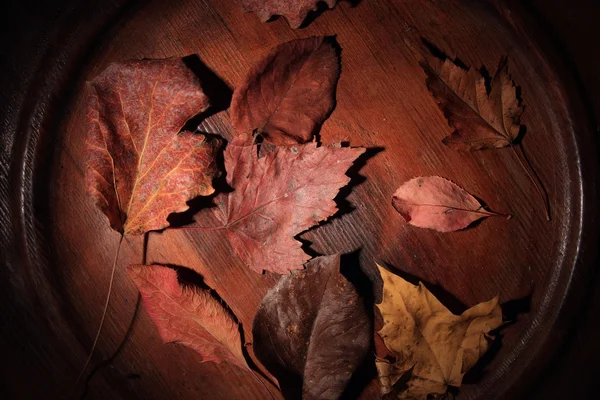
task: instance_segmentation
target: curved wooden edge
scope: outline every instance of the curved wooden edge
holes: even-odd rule
[[[60,292],[51,284],[57,281],[51,262],[53,250],[35,238],[47,236],[44,231],[47,205],[39,202],[47,185],[40,182],[39,171],[46,169],[51,159],[60,122],[68,112],[68,103],[80,84],[78,77],[103,40],[116,30],[123,18],[118,17],[131,8],[126,0],[114,0],[92,5],[70,0],[60,0],[48,6],[49,11],[21,9],[25,14],[10,15],[15,35],[22,34],[26,39],[4,49],[17,60],[12,67],[19,72],[15,81],[1,87],[10,89],[3,94],[1,101],[3,131],[0,152],[1,177],[0,203],[1,209],[0,232],[2,275],[0,286],[4,304],[14,304],[2,310],[3,321],[12,332],[2,335],[0,351],[11,363],[12,377],[26,385],[31,376],[52,375],[55,387],[40,387],[31,390],[41,397],[61,398],[70,392],[78,390],[67,371],[81,369],[92,339],[68,315],[68,308],[60,297]],[[0,398],[19,398],[19,393],[3,393],[4,388],[0,386]],[[50,335],[61,339],[51,343],[46,340]]]
[[[581,314],[595,284],[600,276],[597,270],[597,264],[600,254],[597,244],[600,237],[600,231],[596,222],[599,215],[598,208],[594,201],[599,195],[596,182],[600,175],[599,149],[600,142],[594,133],[593,127],[597,126],[591,104],[587,97],[574,65],[569,63],[566,53],[561,49],[550,28],[545,26],[534,8],[519,0],[490,0],[504,19],[508,21],[516,32],[531,43],[530,49],[547,69],[546,73],[553,78],[549,83],[557,94],[562,97],[568,108],[564,116],[566,123],[572,127],[573,136],[571,140],[576,143],[578,152],[575,156],[579,161],[576,169],[578,173],[570,178],[579,186],[579,197],[575,200],[578,211],[572,235],[578,238],[578,246],[573,254],[566,255],[573,260],[574,267],[572,271],[563,271],[562,276],[554,277],[553,283],[562,285],[563,298],[554,314],[546,317],[554,319],[551,330],[545,332],[544,337],[534,342],[531,337],[522,339],[520,348],[528,347],[527,359],[521,358],[519,364],[511,366],[510,374],[515,383],[506,386],[506,391],[502,397],[509,399],[517,398],[529,389],[532,397],[541,384],[540,379],[549,369],[568,340],[576,335],[576,322]]]
[[[31,239],[40,234],[41,224],[36,218],[35,210],[43,209],[44,205],[34,203],[38,189],[35,171],[46,166],[51,155],[43,152],[56,133],[57,122],[62,118],[46,118],[55,110],[66,104],[80,82],[73,83],[73,75],[81,72],[82,63],[90,59],[98,44],[115,30],[129,2],[122,0],[114,0],[99,7],[72,4],[71,12],[48,24],[41,37],[46,40],[31,59],[32,68],[24,68],[23,87],[14,87],[15,93],[4,99],[11,107],[3,107],[8,113],[2,116],[5,136],[15,134],[14,142],[3,137],[1,160],[3,186],[0,192],[1,220],[0,241],[11,246],[3,249],[1,258],[3,270],[2,296],[11,297],[28,293],[29,297],[18,300],[18,310],[40,310],[48,332],[33,332],[25,320],[15,327],[14,341],[27,340],[34,342],[44,334],[70,330],[58,327],[63,313],[61,309],[46,309],[42,306],[55,298],[56,293],[47,291],[39,281],[40,277],[52,279],[48,257],[50,251]],[[577,225],[581,238],[577,254],[570,255],[576,259],[577,274],[567,277],[563,306],[556,314],[556,328],[546,334],[543,340],[536,343],[522,343],[536,348],[529,360],[516,366],[511,373],[516,379],[516,386],[509,386],[504,397],[513,398],[541,374],[564,342],[572,333],[573,323],[587,298],[581,294],[590,291],[595,273],[595,263],[598,257],[597,243],[599,235],[598,228],[594,224],[598,216],[598,209],[583,199],[596,199],[598,194],[594,182],[600,174],[597,156],[590,151],[579,165],[581,188],[581,214]],[[574,132],[584,132],[573,138],[580,149],[597,149],[598,143],[593,134],[591,116],[581,95],[581,89],[571,68],[560,55],[540,24],[532,25],[532,12],[516,0],[501,3],[495,2],[499,11],[517,30],[543,49],[537,55],[547,66],[549,57],[553,63],[551,74],[556,76],[557,88],[568,102]],[[77,343],[83,361],[88,344],[80,342],[81,337],[64,338],[65,350]],[[53,369],[72,368],[71,360],[61,360],[61,348],[48,349],[50,357],[64,364]],[[26,269],[27,282],[10,280],[11,273],[21,269]],[[17,321],[23,315],[6,315],[7,322]],[[38,365],[38,372],[47,373],[47,365]],[[14,243],[23,243],[22,247],[14,247]]]

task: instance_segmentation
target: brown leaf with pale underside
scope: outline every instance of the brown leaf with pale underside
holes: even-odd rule
[[[284,276],[271,288],[262,301],[253,323],[254,351],[257,357],[279,380],[284,397],[308,399],[339,399],[352,376],[360,367],[369,351],[373,332],[371,322],[363,301],[354,287],[340,272],[340,254],[315,258],[308,263],[306,269]],[[298,377],[297,386],[295,380],[287,379],[291,375]]]
[[[235,136],[246,138],[251,145],[254,134],[260,134],[267,142],[277,145],[292,145],[311,141],[318,128],[333,110],[335,99],[334,94],[340,68],[338,56],[331,42],[323,37],[309,37],[311,38],[293,40],[279,45],[250,70],[233,94],[230,113]]]
[[[106,214],[113,229],[124,234],[139,234],[168,227],[167,216],[174,212],[181,212],[189,209],[185,201],[200,195],[205,196],[213,193],[212,180],[218,173],[215,158],[220,145],[219,141],[189,132],[178,133],[187,120],[208,108],[209,103],[201,88],[198,78],[180,59],[169,59],[113,63],[89,84],[88,124],[86,181],[88,192],[96,201],[97,206]]]
[[[238,0],[244,12],[255,12],[261,21],[265,22],[275,15],[280,15],[285,17],[292,28],[298,28],[302,23],[310,11],[316,10],[320,1],[326,3],[329,8],[333,8],[338,0]]]
[[[507,58],[502,58],[497,71],[490,83],[490,93],[486,87],[485,78],[478,71],[473,68],[466,70],[456,65],[449,59],[442,61],[434,59],[427,62],[421,61],[421,65],[428,77],[426,81],[427,87],[435,98],[449,123],[456,130],[443,140],[444,144],[460,150],[474,150],[507,147],[517,139],[520,129],[520,117],[524,110],[517,95],[516,86],[508,74],[507,67]]]
[[[180,343],[194,350],[203,357],[203,362],[211,361],[217,363],[226,361],[245,369],[249,369],[242,352],[242,346],[239,325],[229,311],[207,290],[190,286],[184,287],[178,281],[177,272],[173,269],[157,265],[133,265],[128,268],[129,275],[140,291],[146,310],[157,327],[162,340],[166,343]]]
[[[234,192],[218,195],[215,200],[217,207],[212,210],[221,222],[233,249],[250,268],[259,273],[266,270],[282,274],[298,269],[310,258],[302,249],[302,245],[295,236],[333,215],[337,210],[334,199],[340,188],[346,185],[351,179],[344,173],[365,150],[361,148],[318,147],[315,142],[288,148],[280,147],[259,159],[257,155],[257,146],[250,147],[236,146],[235,142],[228,145],[225,151],[225,164],[228,184],[234,188]]]
[[[485,210],[478,200],[463,189],[446,179],[436,176],[414,178],[401,185],[393,195],[392,203],[394,207],[404,218],[409,224],[419,227],[432,229],[442,232],[450,232],[465,228],[476,220],[487,217],[498,216],[509,218],[511,216],[496,213]]]
[[[459,387],[465,374],[487,350],[490,332],[502,325],[502,314],[497,298],[473,306],[459,316],[453,314],[421,283],[415,286],[378,265],[383,282],[382,302],[377,305],[383,319],[383,327],[378,332],[387,347],[396,357],[395,362],[377,358],[376,365],[383,394],[391,392],[394,384],[405,374],[410,374],[406,383],[406,390],[399,394],[400,399],[419,399],[426,400],[429,394],[444,394],[449,386]]]

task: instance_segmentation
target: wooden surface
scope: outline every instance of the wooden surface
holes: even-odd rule
[[[104,6],[97,16],[82,11],[72,19],[90,18],[91,23],[76,32],[89,43],[84,50],[59,46],[67,31],[55,33],[54,51],[45,60],[79,60],[71,70],[52,64],[60,86],[71,88],[55,98],[43,84],[36,87],[20,115],[39,115],[13,128],[34,130],[22,147],[22,161],[2,160],[3,168],[23,161],[26,174],[11,176],[12,201],[2,217],[4,227],[20,225],[17,230],[3,232],[3,244],[12,238],[16,252],[6,252],[9,277],[6,294],[15,304],[2,320],[2,349],[13,362],[0,389],[6,398],[75,398],[82,393],[73,383],[90,347],[100,319],[118,237],[84,192],[82,147],[85,138],[82,85],[115,60],[174,57],[196,54],[205,66],[200,77],[216,82],[207,71],[211,70],[231,88],[239,83],[245,70],[272,46],[297,37],[334,34],[342,50],[342,72],[337,91],[337,107],[320,132],[321,143],[347,142],[372,149],[350,173],[353,184],[339,196],[340,214],[328,223],[300,236],[314,254],[347,253],[346,262],[364,270],[363,287],[369,287],[367,276],[376,282],[374,262],[384,263],[406,275],[427,281],[455,312],[499,294],[508,316],[516,321],[503,331],[502,343],[480,373],[470,374],[459,395],[461,399],[527,398],[533,383],[566,334],[569,321],[558,311],[580,303],[590,259],[589,243],[595,243],[596,235],[581,219],[596,217],[592,210],[582,208],[582,198],[594,193],[584,180],[594,178],[595,150],[587,141],[591,135],[571,86],[557,54],[547,52],[539,32],[530,38],[524,21],[485,2],[363,0],[353,8],[347,1],[320,15],[304,29],[292,30],[282,18],[264,25],[252,14],[243,14],[232,0],[212,1],[182,0],[121,7],[118,1]],[[233,366],[200,362],[200,356],[180,346],[163,344],[142,307],[130,327],[138,295],[123,266],[142,261],[143,237],[126,238],[119,261],[111,305],[94,363],[111,356],[129,331],[121,352],[89,381],[87,398],[116,399],[212,398],[216,399],[269,398],[251,375]],[[508,55],[511,75],[521,88],[526,109],[521,122],[527,127],[522,146],[550,196],[553,221],[546,222],[534,189],[509,149],[464,154],[450,150],[440,142],[451,130],[424,86],[424,75],[403,39],[416,31],[446,52],[473,66],[493,72],[501,56]],[[254,311],[277,276],[255,274],[243,265],[220,233],[171,231],[149,234],[147,261],[193,268],[224,299],[242,323],[248,341]],[[452,180],[485,202],[492,210],[514,214],[512,220],[489,219],[468,230],[446,235],[407,226],[391,206],[391,196],[399,184],[417,175],[440,175]],[[201,124],[203,131],[226,134],[230,127],[227,112],[219,112]],[[378,386],[372,381],[360,398],[378,398]],[[373,368],[362,370],[362,381],[368,381]],[[358,395],[362,385],[357,382],[353,395]]]

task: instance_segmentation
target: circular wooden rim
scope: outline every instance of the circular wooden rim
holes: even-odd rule
[[[19,273],[25,277],[27,292],[14,295],[37,296],[40,302],[59,301],[58,296],[48,285],[52,285],[52,250],[45,247],[44,183],[42,175],[52,160],[54,139],[59,135],[59,129],[85,68],[103,41],[111,37],[138,7],[127,1],[119,0],[103,9],[90,20],[84,4],[74,8],[52,27],[40,57],[31,57],[32,72],[25,81],[29,88],[10,98],[19,99],[4,117],[5,126],[15,127],[8,137],[13,140],[13,151],[7,176],[10,190],[0,192],[0,202],[8,211],[9,223],[4,226],[1,239],[7,252],[3,257],[8,266],[7,273]],[[500,367],[476,391],[479,398],[512,398],[530,390],[534,379],[540,375],[572,332],[573,325],[592,285],[597,254],[598,228],[593,224],[598,216],[597,207],[592,201],[598,197],[595,182],[599,175],[596,140],[588,111],[573,72],[540,26],[534,23],[531,14],[517,4],[511,4],[510,10],[504,5],[497,7],[505,18],[522,37],[532,43],[532,49],[548,69],[547,74],[555,78],[556,92],[567,106],[565,118],[571,128],[569,140],[574,145],[572,157],[578,161],[572,181],[573,214],[575,218],[568,233],[575,252],[565,254],[561,272],[552,276],[551,284],[556,285],[553,298],[546,298],[548,315],[539,315]],[[66,317],[58,310],[48,309],[44,317],[50,320]],[[542,331],[539,326],[541,317],[554,322],[552,331]],[[78,331],[67,320],[68,329]],[[68,38],[67,42],[51,38]]]

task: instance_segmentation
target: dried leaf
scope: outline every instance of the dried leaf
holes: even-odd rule
[[[212,180],[219,173],[214,159],[221,142],[188,132],[178,133],[188,119],[209,107],[208,98],[202,92],[199,81],[192,71],[188,69],[180,59],[137,61],[112,64],[89,84],[90,89],[88,111],[88,137],[86,142],[87,160],[86,181],[89,193],[96,201],[97,206],[107,215],[112,228],[125,234],[142,234],[150,230],[157,230],[168,226],[167,217],[170,213],[188,210],[186,201],[200,195],[206,196],[213,193]]]
[[[414,226],[433,229],[442,232],[449,232],[465,228],[473,222],[481,218],[492,216],[502,216],[510,219],[510,215],[499,214],[485,210],[481,204],[470,194],[452,182],[437,176],[413,178],[401,185],[393,195],[392,203],[394,207],[404,218],[407,222]]]
[[[361,148],[319,147],[314,143],[287,148],[278,148],[259,159],[257,155],[257,146],[249,147],[236,146],[233,142],[225,149],[225,164],[228,184],[235,189],[232,193],[218,195],[215,201],[218,207],[213,210],[223,224],[233,249],[251,269],[259,273],[266,270],[282,274],[298,269],[310,258],[302,249],[302,244],[293,237],[333,215],[337,210],[334,198],[341,188],[351,180],[345,173],[355,160],[365,151]]]
[[[443,61],[435,60],[428,62],[420,62],[428,77],[426,83],[428,88],[437,101],[440,108],[455,131],[443,140],[444,144],[462,150],[475,150],[506,147],[516,140],[520,130],[520,119],[523,109],[517,96],[516,87],[508,74],[506,57],[500,61],[497,71],[490,84],[491,89],[488,94],[485,79],[476,69],[465,70],[448,59]]]
[[[353,286],[340,272],[340,255],[317,257],[309,263],[306,269],[281,278],[277,284],[264,297],[253,323],[254,351],[257,357],[278,379],[286,397],[296,397],[301,391],[303,399],[335,399],[340,397],[353,374],[362,363],[370,347],[372,332],[372,326],[363,302]]]
[[[149,266],[135,265],[128,268],[129,275],[138,288],[142,296],[145,307],[157,327],[162,340],[166,343],[180,343],[194,350],[203,357],[203,362],[211,361],[218,363],[226,361],[248,370],[243,354],[239,326],[233,316],[209,291],[190,286],[184,287],[178,281],[177,272],[171,268],[155,265]]]
[[[287,19],[290,26],[295,29],[300,26],[310,11],[316,10],[320,1],[326,3],[329,8],[333,8],[338,0],[238,0],[244,12],[255,12],[261,21],[265,22],[275,15],[279,15],[283,16]]]
[[[279,45],[251,70],[234,92],[231,105],[231,121],[236,135],[252,139],[252,134],[261,134],[267,142],[277,145],[291,145],[308,142],[312,139],[317,129],[329,115],[333,109],[335,101],[335,90],[340,68],[338,56],[331,42],[323,37],[309,37],[311,38],[293,40]]]
[[[487,302],[480,303],[469,309],[459,316],[453,314],[420,283],[417,287],[378,265],[383,282],[383,294],[381,303],[377,304],[384,321],[383,328],[377,332],[383,339],[387,348],[397,357],[394,363],[381,359],[375,360],[383,393],[389,393],[396,382],[404,375],[410,372],[406,385],[406,390],[399,395],[399,399],[427,399],[428,394],[444,394],[449,386],[460,387],[464,375],[488,349],[489,332],[499,327],[502,323],[502,314],[497,297]]]

